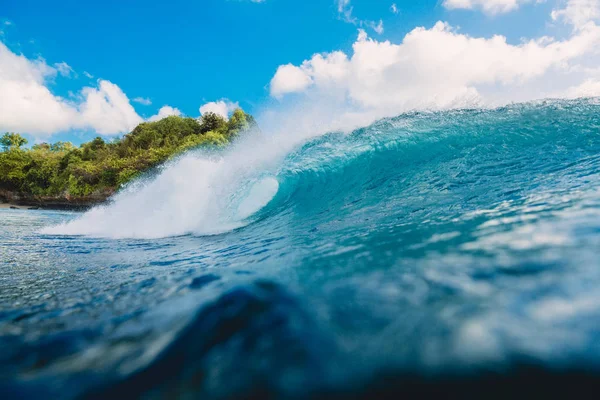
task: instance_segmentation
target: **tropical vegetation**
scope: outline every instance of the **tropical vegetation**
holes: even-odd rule
[[[199,119],[171,116],[155,122],[143,122],[130,133],[110,141],[97,137],[89,142],[76,146],[68,142],[39,143],[27,148],[27,139],[16,133],[6,133],[0,137],[0,196],[5,197],[9,194],[20,198],[41,200],[49,198],[61,198],[71,200],[84,199],[88,197],[105,198],[133,179],[146,171],[187,150],[198,147],[221,147],[226,145],[242,132],[256,125],[252,116],[237,108],[228,120],[214,113],[208,113]]]

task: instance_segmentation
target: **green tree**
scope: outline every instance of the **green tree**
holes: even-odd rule
[[[249,124],[247,118],[246,113],[238,107],[232,114],[229,120],[228,125],[228,135],[233,136],[240,132],[249,128]]]
[[[94,150],[104,149],[102,148],[104,148],[106,144],[103,138],[99,137],[95,137],[90,143],[90,148]]]
[[[32,146],[32,150],[35,150],[48,151],[51,149],[51,145],[47,143],[43,142],[44,143],[39,143]]]
[[[0,139],[0,146],[2,146],[5,151],[13,149],[18,149],[28,143],[27,139],[23,138],[20,134],[16,133],[12,133],[6,132]]]
[[[70,142],[64,142],[60,141],[50,145],[50,150],[54,152],[60,152],[72,150],[76,147]]]
[[[217,132],[223,132],[227,127],[227,120],[221,116],[213,112],[208,112],[202,115],[200,124],[201,128],[201,133],[205,133],[210,131]]]

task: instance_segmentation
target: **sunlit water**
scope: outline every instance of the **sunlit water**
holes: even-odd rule
[[[559,370],[600,368],[600,104],[593,100],[518,105],[489,111],[475,110],[402,115],[347,134],[330,134],[299,143],[280,156],[253,156],[251,167],[244,163],[249,157],[191,154],[157,172],[158,176],[129,187],[107,206],[86,214],[48,211],[0,210],[0,389],[13,397],[118,395],[227,397],[250,393],[279,396],[353,392],[384,373],[436,375],[487,370],[508,372],[521,363]]]

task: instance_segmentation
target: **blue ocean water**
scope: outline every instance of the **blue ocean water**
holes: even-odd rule
[[[401,377],[418,376],[434,383],[437,377],[476,378],[483,372],[506,377],[524,365],[556,372],[576,370],[594,374],[600,370],[600,102],[593,100],[531,102],[492,110],[466,110],[404,114],[349,133],[332,133],[300,141],[284,153],[247,168],[244,157],[191,154],[125,190],[107,206],[88,213],[0,209],[0,392],[11,398],[119,396],[229,398],[233,397],[300,398],[328,394],[343,395],[392,390]],[[230,159],[240,160],[242,168],[228,169]],[[204,182],[212,167],[220,179]]]

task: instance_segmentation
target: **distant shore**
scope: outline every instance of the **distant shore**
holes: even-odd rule
[[[0,210],[10,209],[21,210],[52,210],[75,211],[83,211],[87,210],[93,206],[69,205],[70,206],[62,205],[57,206],[53,205],[48,206],[44,205],[24,205],[8,203],[0,203]]]
[[[114,193],[108,190],[104,191],[99,191],[90,195],[74,197],[70,196],[34,196],[29,194],[0,189],[0,207],[3,209],[14,207],[20,209],[39,209],[62,210],[86,210],[92,207],[106,202]]]
[[[61,210],[84,211],[89,209],[95,205],[102,203],[104,201],[92,201],[84,203],[82,202],[50,201],[42,201],[36,202],[24,201],[26,202],[12,201],[8,202],[0,198],[0,209],[9,209],[32,210],[37,210],[41,209],[46,210]]]
[[[38,209],[41,207],[33,206],[26,206],[8,203],[0,203],[0,209]]]

